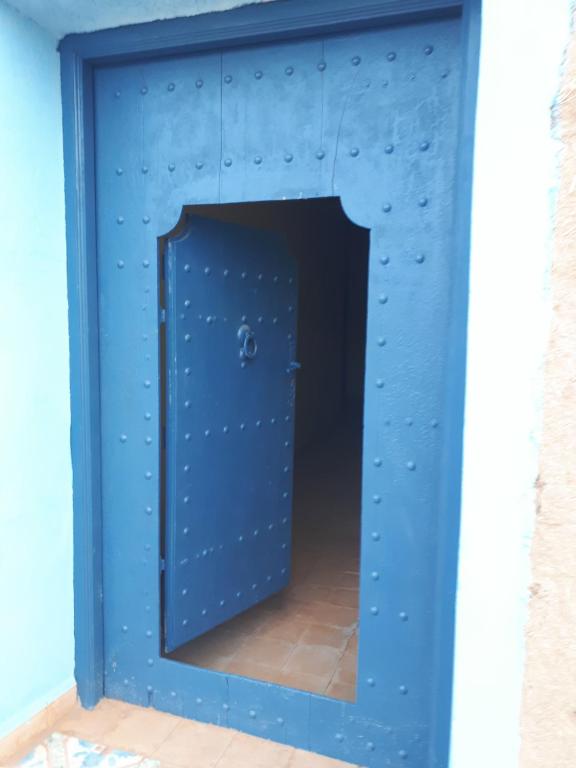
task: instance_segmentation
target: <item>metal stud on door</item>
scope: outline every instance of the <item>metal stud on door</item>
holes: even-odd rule
[[[289,581],[291,528],[295,341],[297,288],[295,263],[278,235],[193,216],[187,218],[184,231],[168,243],[166,256],[167,422],[166,470],[167,485],[165,575],[165,650],[170,651],[282,589]]]

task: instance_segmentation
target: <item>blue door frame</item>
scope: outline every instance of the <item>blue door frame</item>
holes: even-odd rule
[[[462,15],[461,76],[455,204],[454,249],[458,256],[454,261],[452,280],[452,310],[447,337],[449,375],[444,393],[444,432],[440,502],[443,513],[437,533],[439,557],[433,638],[434,660],[430,673],[435,694],[426,752],[415,764],[423,766],[447,766],[449,750],[456,577],[457,566],[466,342],[466,327],[472,160],[480,31],[480,0],[371,0],[279,0],[273,3],[246,7],[231,11],[67,37],[61,43],[65,154],[72,417],[71,441],[73,466],[76,677],[82,704],[93,707],[104,693],[104,645],[102,529],[101,446],[98,294],[96,239],[94,72],[104,65],[291,39],[300,39],[355,30]],[[382,763],[382,753],[371,756],[373,721],[364,720],[365,735],[362,745],[369,765],[392,764],[410,757],[400,745],[392,763]],[[309,746],[347,759],[357,759],[356,753],[317,741]],[[235,727],[253,731],[251,720],[233,720]],[[332,708],[334,725],[343,718],[337,702]],[[301,744],[297,735],[290,734],[284,740]]]

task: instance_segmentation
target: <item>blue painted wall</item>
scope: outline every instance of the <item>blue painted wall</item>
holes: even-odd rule
[[[0,401],[2,405],[0,441],[0,738],[73,685],[72,529],[71,476],[69,443],[69,386],[63,178],[59,62],[55,40],[34,23],[19,15],[0,0],[0,266]]]

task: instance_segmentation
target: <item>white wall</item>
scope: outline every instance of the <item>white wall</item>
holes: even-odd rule
[[[549,324],[548,272],[551,259],[552,212],[557,183],[557,148],[552,136],[551,107],[559,86],[563,51],[569,37],[569,0],[484,0],[481,58],[475,156],[468,362],[461,541],[458,594],[451,768],[514,768],[518,763],[520,710],[524,656],[524,634],[530,573],[529,554],[536,509],[535,491],[538,469],[538,447],[542,405],[543,363]]]
[[[12,5],[18,8],[27,16],[34,19],[43,27],[59,38],[73,32],[86,32],[152,21],[210,13],[252,3],[268,2],[273,0],[120,0],[97,0],[39,0],[12,0]]]
[[[0,420],[0,738],[73,685],[73,646],[71,469],[69,450],[69,386],[64,204],[59,65],[55,39],[0,1],[0,371],[0,400],[3,410]]]

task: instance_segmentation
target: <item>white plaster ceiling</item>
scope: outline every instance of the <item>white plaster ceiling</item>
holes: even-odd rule
[[[9,4],[28,18],[32,19],[59,39],[70,33],[85,32],[163,19],[182,17],[228,9],[253,2],[271,0],[8,0]]]

